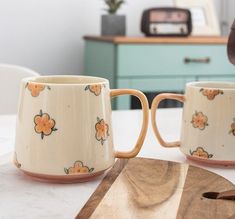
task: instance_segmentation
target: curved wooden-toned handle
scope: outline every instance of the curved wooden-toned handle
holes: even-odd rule
[[[177,100],[181,102],[184,102],[185,98],[184,95],[178,94],[167,93],[163,93],[158,95],[154,98],[154,99],[152,103],[151,110],[151,117],[152,127],[155,134],[160,144],[165,147],[178,147],[180,146],[180,142],[179,141],[173,142],[168,142],[164,141],[159,132],[156,122],[156,112],[159,104],[162,100],[166,99],[170,99]]]
[[[136,97],[140,100],[142,108],[143,114],[143,119],[142,126],[136,145],[135,143],[135,147],[130,151],[124,152],[118,151],[115,153],[115,157],[118,158],[131,158],[136,156],[139,152],[142,146],[147,132],[149,116],[149,106],[148,101],[146,97],[141,91],[130,89],[112,89],[109,96],[114,97],[121,95],[128,95],[126,94],[132,95]]]

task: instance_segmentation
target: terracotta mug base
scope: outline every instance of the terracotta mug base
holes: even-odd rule
[[[235,161],[231,161],[219,160],[212,160],[200,158],[194,156],[186,155],[187,159],[200,163],[204,165],[204,164],[208,165],[228,167],[228,166],[235,167]]]
[[[57,183],[61,184],[74,183],[78,183],[90,181],[95,179],[102,175],[108,169],[100,171],[94,173],[86,174],[68,175],[54,175],[42,174],[34,173],[20,169],[26,175],[35,180],[48,183]]]

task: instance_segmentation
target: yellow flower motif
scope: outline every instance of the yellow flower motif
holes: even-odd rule
[[[98,116],[97,118],[97,123],[95,125],[96,134],[95,136],[98,141],[101,141],[102,146],[103,145],[105,140],[106,140],[109,135],[109,125],[105,123],[105,121],[104,120],[99,118]]]
[[[193,113],[191,124],[192,122],[193,127],[195,128],[199,128],[200,130],[204,130],[207,125],[208,127],[208,120],[207,116],[202,113],[203,112],[198,112],[196,111],[194,115]]]
[[[68,168],[64,168],[65,173],[69,175],[76,174],[80,174],[89,173],[95,170],[93,169],[95,168],[90,168],[86,166],[84,166],[82,161],[76,161],[73,166]]]
[[[14,163],[17,168],[20,168],[21,166],[22,165],[18,162],[16,153],[14,153],[13,163]]]
[[[203,149],[202,147],[198,147],[195,151],[191,151],[190,149],[190,154],[193,156],[201,158],[206,159],[212,158],[213,156],[214,155],[210,154]]]
[[[90,92],[91,92],[97,96],[99,96],[101,94],[102,86],[104,85],[99,84],[95,84],[93,85],[89,85],[85,87],[85,90],[88,90],[89,88]]]
[[[41,134],[41,138],[43,139],[45,135],[46,136],[50,135],[52,132],[58,130],[55,127],[55,120],[50,118],[50,117],[47,113],[43,113],[41,109],[40,111],[40,114],[35,116],[34,119],[35,126],[34,128],[36,132],[36,133]]]
[[[200,88],[200,93],[201,91],[203,95],[206,96],[208,100],[213,100],[215,97],[216,96],[220,94],[223,94],[223,91],[218,89],[206,89],[202,88],[201,90]]]

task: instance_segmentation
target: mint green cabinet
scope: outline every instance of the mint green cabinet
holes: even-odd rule
[[[179,76],[181,75],[186,77],[188,76],[207,75],[211,76],[225,74],[230,75],[234,75],[234,66],[230,65],[227,58],[226,51],[226,47],[223,45],[153,45],[119,45],[117,48],[117,73],[120,77],[133,76],[138,76],[142,77],[149,76],[167,76],[165,75]],[[185,59],[208,59],[208,63],[199,62],[185,63]]]
[[[84,71],[85,75],[88,75],[102,77],[109,79],[110,83],[110,85],[112,88],[116,87],[116,76],[115,78],[116,72],[116,46],[112,44],[108,43],[102,43],[94,41],[87,41],[85,45],[85,49],[84,66],[85,70]]]
[[[235,67],[230,64],[227,59],[226,48],[226,43],[213,43],[209,42],[195,43],[191,42],[187,43],[140,43],[133,43],[123,42],[123,38],[119,43],[114,40],[95,40],[87,39],[85,45],[84,74],[88,75],[104,77],[110,80],[110,84],[111,88],[127,88],[138,89],[145,92],[183,91],[186,83],[190,81],[207,80],[235,81]],[[117,109],[126,109],[130,108],[130,96],[126,96],[116,99],[113,106]],[[193,62],[185,62],[186,59]]]

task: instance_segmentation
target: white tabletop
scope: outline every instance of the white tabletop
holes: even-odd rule
[[[15,115],[9,116],[0,116],[0,219],[11,218],[51,218],[74,218],[89,198],[103,178],[102,177],[90,182],[64,185],[56,184],[50,184],[34,181],[25,176],[12,165],[10,161],[12,156],[12,152],[14,148],[15,122]],[[160,146],[152,132],[151,124],[149,124],[148,133],[141,151],[138,156],[187,163],[204,168],[221,175],[235,184],[235,173],[234,168],[225,168],[202,166],[198,164],[188,161],[178,148],[174,148],[168,149]],[[115,148],[118,150],[126,150],[131,149],[137,139],[142,117],[141,111],[137,110],[131,111],[113,111],[113,127]],[[160,131],[165,138],[170,141],[179,139],[181,116],[182,109],[161,109],[158,113],[158,122]]]

